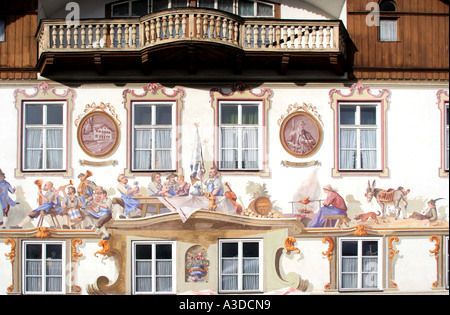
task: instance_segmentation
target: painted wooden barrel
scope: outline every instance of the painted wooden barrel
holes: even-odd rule
[[[255,199],[254,199],[249,206],[249,208],[258,214],[264,216],[268,215],[272,208],[271,200],[265,197],[260,197]]]

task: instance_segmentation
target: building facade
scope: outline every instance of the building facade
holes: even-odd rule
[[[207,292],[222,294],[448,294],[448,214],[449,126],[448,1],[432,0],[423,1],[307,0],[196,0],[70,1],[37,0],[33,1],[0,1],[0,106],[2,111],[0,173],[3,219],[0,240],[0,293],[6,295],[29,294],[196,294]]]

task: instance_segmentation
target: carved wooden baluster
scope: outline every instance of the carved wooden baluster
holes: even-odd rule
[[[123,25],[119,24],[117,26],[117,48],[122,48],[122,26]]]
[[[136,48],[137,46],[137,26],[136,24],[132,24],[131,31],[131,46],[132,48]]]
[[[69,48],[73,48],[72,43],[72,26],[68,25],[67,28],[66,39],[67,37],[67,47]]]
[[[174,20],[175,18],[175,38],[177,38],[177,39],[181,37],[180,34],[180,21],[181,23],[180,19],[180,15],[178,14],[176,14]]]
[[[199,38],[201,37],[201,16],[202,15],[198,14],[196,16],[196,37]]]
[[[273,26],[271,24],[269,27],[269,48],[273,48],[274,32]]]
[[[92,25],[88,25],[88,48],[92,48],[93,47],[92,43],[93,45],[93,29]]]
[[[239,24],[240,23],[236,22],[235,21],[234,26],[233,43],[236,44],[238,44],[239,36]]]
[[[323,46],[323,41],[324,35],[323,26],[319,26],[319,30],[318,33],[319,31],[318,38],[319,42],[318,43],[318,48],[321,49],[325,46]]]
[[[182,17],[182,38],[186,38],[187,36],[187,14],[183,14]]]
[[[208,36],[208,17],[205,13],[205,15],[203,15],[202,19],[203,19],[201,24],[202,26],[202,36],[200,37],[205,38],[209,37]]]
[[[168,18],[168,37],[169,39],[173,39],[174,37],[173,33],[174,31],[174,16],[172,15],[171,14]]]
[[[161,18],[158,17],[156,20],[156,40],[158,43],[161,39]]]
[[[81,48],[84,49],[86,48],[86,26],[84,25],[82,25],[81,30]]]
[[[150,25],[150,43],[155,43],[156,39],[157,35],[156,37],[156,29],[155,20],[151,20]]]
[[[103,48],[107,47],[107,36],[108,26],[107,24],[103,24],[102,29],[102,39],[103,45],[102,49]]]
[[[52,43],[51,47],[54,48],[56,48],[56,27],[55,25],[51,26],[50,31],[50,32]]]
[[[79,29],[75,24],[74,29],[74,33],[73,31],[74,37],[73,37],[74,39],[74,43],[73,47],[76,48],[78,48],[79,31]]]
[[[64,48],[64,25],[60,25],[59,28],[59,48]]]
[[[254,25],[253,28],[253,48],[258,48],[259,46],[258,47],[259,31],[259,25]]]
[[[214,38],[216,39],[220,39],[221,37],[221,18],[219,17],[218,16],[215,20],[215,36]]]
[[[251,25],[247,25],[246,28],[246,39],[247,45],[245,45],[249,48],[253,47],[251,45]]]
[[[316,48],[317,44],[317,30],[316,32],[317,27],[315,26],[313,26],[312,29],[312,44],[311,48]]]
[[[309,48],[309,44],[310,32],[309,26],[305,26],[305,48],[307,49]]]
[[[114,24],[110,24],[109,28],[110,44],[110,48],[115,48],[115,42],[114,44],[115,36],[115,29],[116,29]]]
[[[331,41],[330,43],[331,37],[331,27],[329,26],[327,26],[326,29],[325,41],[325,45],[324,48],[332,47],[331,46]]]
[[[276,48],[280,48],[281,46],[281,29],[279,25],[277,25],[275,30],[275,34]]]
[[[266,38],[267,34],[266,27],[265,25],[262,25],[261,30],[261,47],[262,49],[266,48]]]
[[[228,19],[224,18],[222,22],[223,22],[222,27],[222,34],[223,32],[222,39],[223,41],[227,41],[228,37],[227,35],[227,31]]]
[[[147,20],[144,24],[144,45],[147,46],[150,44],[150,24]]]
[[[124,37],[125,43],[124,47],[127,48],[129,48],[130,47],[129,42],[130,38],[129,25],[127,24],[125,24],[124,29]]]
[[[282,30],[283,36],[282,35],[283,39],[283,44],[285,49],[289,48],[288,47],[288,27],[285,25]]]

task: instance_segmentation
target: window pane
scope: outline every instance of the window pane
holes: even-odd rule
[[[363,256],[378,256],[378,242],[376,241],[364,241],[363,244]]]
[[[340,109],[340,124],[343,125],[355,125],[356,123],[356,106],[341,106]]]
[[[352,129],[350,130],[345,130],[345,129],[340,131],[340,148],[343,149],[355,149],[357,146],[357,140],[356,142],[357,135],[357,131]]]
[[[243,273],[246,274],[257,274],[259,271],[259,259],[244,259],[243,262]]]
[[[137,1],[133,1],[132,4],[132,16],[142,16],[147,14],[148,12],[148,4],[147,0],[139,0]]]
[[[361,110],[361,120],[360,124],[363,125],[375,125],[377,124],[376,111],[376,107],[372,107],[362,106],[360,112]]]
[[[171,138],[172,131],[169,129],[167,130],[156,130],[155,133],[155,141],[156,148],[161,149],[170,149],[172,141]]]
[[[242,163],[243,163],[242,168],[245,169],[259,169],[258,150],[243,150],[242,155],[243,160]]]
[[[135,133],[135,149],[151,149],[152,145],[152,134],[151,130],[136,130]]]
[[[397,41],[397,20],[385,20],[381,19],[379,29],[380,27],[380,41]]]
[[[206,8],[214,8],[214,5],[215,1],[213,0],[199,0],[199,7]]]
[[[238,106],[236,105],[229,105],[225,106],[221,106],[221,123],[224,124],[238,124]]]
[[[162,11],[160,10],[168,9],[168,0],[153,0],[153,12]]]
[[[31,124],[42,125],[43,123],[43,106],[41,105],[27,105],[26,108],[26,124]]]
[[[156,259],[172,259],[172,245],[156,245]]]
[[[63,123],[63,106],[61,105],[48,105],[47,108],[47,124],[50,125],[62,125]]]
[[[152,118],[151,111],[151,107],[149,106],[135,106],[134,109],[134,117],[135,125],[151,125],[151,116]]]
[[[6,24],[4,19],[0,19],[0,42],[5,41],[5,24]]]
[[[358,242],[356,241],[345,241],[343,242],[342,243],[342,256],[357,256],[358,254]]]
[[[62,259],[62,246],[58,244],[50,244],[46,245],[46,259]]]
[[[220,0],[219,2],[218,9],[224,11],[232,13],[234,13],[234,7],[233,0]]]
[[[26,246],[26,259],[41,259],[42,257],[42,245],[38,244],[29,244],[27,245]]]
[[[255,242],[256,243],[244,243],[243,246],[243,257],[249,257],[254,258],[259,257],[259,243]]]
[[[257,125],[259,121],[259,115],[258,106],[243,106],[242,111],[242,124],[255,124]]]
[[[156,125],[171,125],[172,123],[172,107],[170,106],[156,106]]]
[[[143,259],[150,260],[152,259],[152,246],[150,245],[136,245],[135,249],[135,253],[136,259],[143,260]]]
[[[42,130],[38,129],[27,129],[26,132],[26,147],[27,149],[36,148],[43,148],[43,143]]]
[[[231,258],[237,258],[238,256],[238,243],[222,243],[222,257]]]
[[[238,164],[238,150],[228,150],[224,149],[223,151],[222,149],[222,155],[221,168],[226,169],[236,169],[239,167]]]
[[[243,278],[243,290],[258,290],[259,288],[259,276],[257,275],[244,275]]]
[[[129,16],[129,3],[128,1],[126,2],[120,3],[112,6],[112,16],[115,17],[125,17]]]
[[[238,288],[238,276],[222,276],[222,290],[227,291],[237,290]]]
[[[172,0],[172,8],[187,7],[187,0]]]
[[[271,5],[266,4],[262,3],[257,3],[257,16],[264,17],[269,17],[273,16],[273,6]]]
[[[239,15],[244,16],[253,16],[255,15],[254,10],[254,3],[253,1],[243,0],[239,0],[238,4],[239,10]]]
[[[238,146],[238,130],[233,128],[223,128],[222,131],[222,148],[237,148]]]

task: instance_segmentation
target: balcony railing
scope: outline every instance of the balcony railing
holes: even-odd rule
[[[38,32],[39,48],[39,55],[46,52],[78,51],[121,50],[137,50],[179,41],[191,41],[220,43],[251,51],[295,51],[340,52],[345,54],[345,42],[348,35],[341,21],[284,20],[243,18],[230,14],[213,10],[189,8],[185,9],[170,10],[145,16],[141,18],[83,20],[77,25],[67,25],[64,20],[43,20]]]

